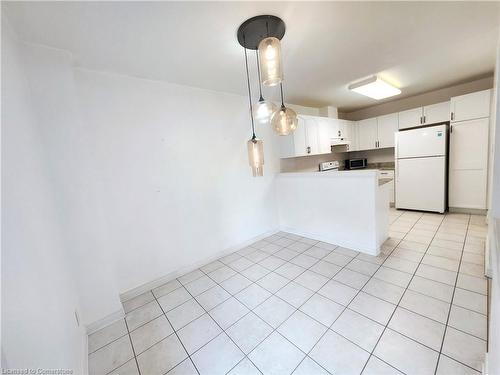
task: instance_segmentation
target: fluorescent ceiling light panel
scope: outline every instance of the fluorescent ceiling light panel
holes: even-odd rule
[[[349,85],[349,90],[354,91],[358,93],[378,100],[400,94],[401,90],[393,86],[379,78],[375,76],[354,84]]]

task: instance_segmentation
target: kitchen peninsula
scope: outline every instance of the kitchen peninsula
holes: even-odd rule
[[[278,175],[276,184],[280,225],[282,230],[366,253],[372,255],[379,255],[381,244],[388,238],[389,214],[389,179],[379,181],[378,170],[362,170],[360,171],[343,171],[288,173],[282,173]]]

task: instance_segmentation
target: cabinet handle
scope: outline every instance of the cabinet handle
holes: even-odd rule
[[[453,127],[451,125],[450,127],[450,133],[454,132],[453,131]]]
[[[422,124],[422,115],[420,118],[420,124]]]
[[[426,121],[426,117],[424,114],[423,119],[423,123],[427,122]]]
[[[451,119],[453,122],[454,118],[454,112],[451,112]]]
[[[308,146],[306,149],[307,153],[310,154],[311,152],[311,147]]]

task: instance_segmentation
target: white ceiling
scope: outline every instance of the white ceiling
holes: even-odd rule
[[[236,29],[246,18],[261,14],[274,14],[284,19],[287,29],[282,45],[284,57],[286,100],[291,103],[315,106],[333,105],[347,111],[376,104],[376,101],[348,91],[347,84],[375,73],[400,87],[404,93],[398,97],[409,96],[473,79],[493,72],[499,25],[499,4],[471,2],[193,2],[2,2],[2,6],[12,26],[24,40],[72,51],[77,66],[239,94],[246,94],[243,51],[236,39]],[[267,95],[276,98],[277,89],[267,89]],[[253,67],[255,57],[252,53],[251,63]]]

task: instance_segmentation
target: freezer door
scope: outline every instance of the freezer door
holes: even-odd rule
[[[446,155],[447,133],[447,125],[439,125],[435,126],[415,129],[411,130],[399,131],[396,136],[396,158],[408,158],[434,156]]]
[[[446,210],[446,159],[443,155],[439,157],[416,158],[410,159],[398,159],[396,165],[396,199],[395,204],[396,208],[439,212],[442,213]]]

